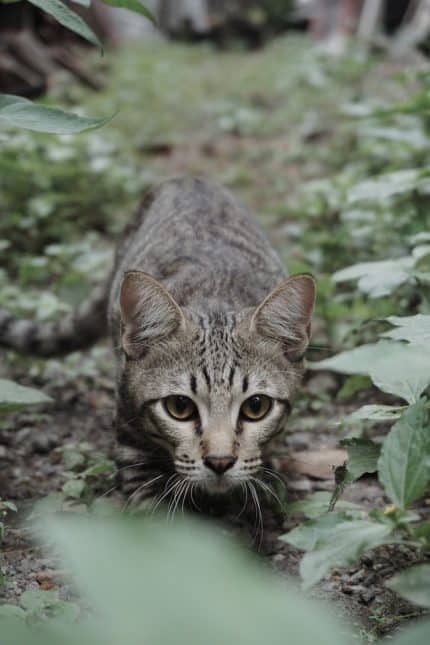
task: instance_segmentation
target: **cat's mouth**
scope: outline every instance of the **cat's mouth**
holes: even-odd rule
[[[228,475],[220,475],[222,476],[210,477],[202,479],[199,483],[202,489],[211,494],[223,494],[229,492],[233,489],[237,487],[239,483],[237,479]]]

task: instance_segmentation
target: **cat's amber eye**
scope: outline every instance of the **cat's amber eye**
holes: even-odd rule
[[[263,419],[268,413],[272,407],[272,400],[269,396],[263,395],[255,395],[245,400],[241,407],[240,412],[241,416],[246,420],[253,421],[257,421]]]
[[[170,416],[175,419],[181,421],[187,421],[196,417],[198,413],[195,403],[188,397],[180,395],[171,395],[164,399],[164,406]]]

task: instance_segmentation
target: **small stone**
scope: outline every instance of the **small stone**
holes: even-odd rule
[[[310,492],[312,489],[312,485],[309,479],[300,479],[298,480],[290,480],[288,483],[288,488],[291,490],[301,492]]]
[[[360,593],[360,602],[361,602],[366,605],[370,604],[374,599],[376,594],[375,593],[372,589],[367,589]]]
[[[278,563],[284,561],[286,557],[284,554],[280,553],[278,553],[272,557],[272,561],[275,563]]]
[[[373,560],[370,556],[366,555],[361,556],[361,560],[366,566],[371,567],[373,564]]]
[[[52,435],[44,435],[42,434],[36,437],[35,437],[32,443],[32,447],[34,452],[38,454],[46,454],[50,452],[54,448],[58,445],[58,439]]]
[[[375,573],[371,572],[367,573],[363,581],[363,584],[367,587],[368,587],[375,583],[377,577]]]
[[[353,573],[350,577],[350,582],[351,584],[355,584],[361,582],[362,582],[365,577],[366,573],[365,570],[361,569]]]
[[[359,594],[363,593],[367,591],[365,587],[361,585],[357,585],[347,584],[342,586],[342,592],[349,595],[358,594]]]

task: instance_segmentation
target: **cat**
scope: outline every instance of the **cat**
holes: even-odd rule
[[[117,403],[116,426],[126,484],[136,500],[157,490],[160,500],[173,494],[178,500],[199,490],[210,496],[220,496],[233,490],[252,486],[264,473],[265,451],[271,440],[282,431],[304,371],[303,357],[308,345],[315,298],[315,281],[308,273],[288,277],[283,264],[259,226],[229,192],[203,178],[184,177],[168,180],[147,194],[137,214],[118,244],[113,271],[108,281],[70,315],[57,322],[44,324],[18,319],[0,308],[0,345],[46,357],[88,347],[109,328],[116,354]]]

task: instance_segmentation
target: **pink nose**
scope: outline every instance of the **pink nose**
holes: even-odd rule
[[[222,475],[234,465],[237,461],[237,457],[231,456],[220,457],[212,456],[207,456],[204,460],[204,465],[210,469],[218,475]]]

